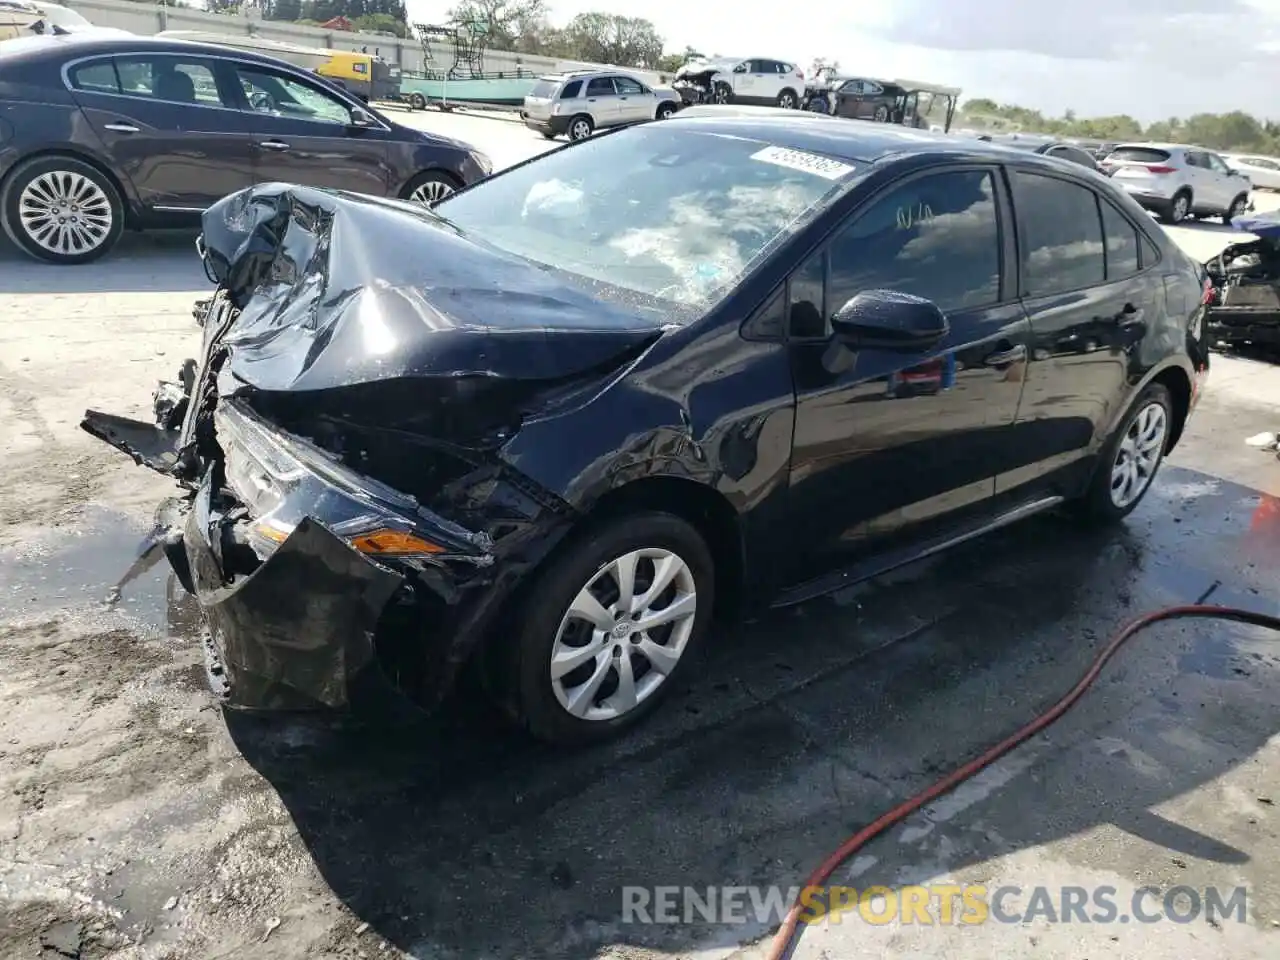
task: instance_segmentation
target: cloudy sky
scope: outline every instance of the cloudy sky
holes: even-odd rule
[[[579,12],[594,10],[644,16],[653,21],[672,51],[691,45],[703,52],[735,56],[762,55],[794,60],[806,67],[817,55],[838,59],[844,71],[907,78],[963,87],[965,94],[1032,106],[1053,115],[1072,108],[1082,115],[1128,113],[1144,122],[1203,111],[1216,112],[1239,109],[1280,121],[1280,0],[873,0],[867,3],[815,3],[808,6],[762,0],[646,0],[642,4],[620,0],[549,0],[553,21],[563,23]],[[409,0],[412,14],[441,20],[448,5],[431,0]],[[801,17],[780,14],[805,9],[813,12]]]

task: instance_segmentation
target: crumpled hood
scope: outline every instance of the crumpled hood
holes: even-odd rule
[[[598,299],[530,262],[471,240],[424,207],[274,182],[249,188],[224,198],[204,214],[201,242],[208,270],[243,310],[224,336],[230,370],[239,381],[263,391],[310,391],[390,379],[494,377],[515,380],[554,380],[592,369],[657,339],[662,328],[652,319]]]

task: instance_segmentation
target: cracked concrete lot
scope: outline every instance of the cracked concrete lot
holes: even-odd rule
[[[533,745],[505,730],[466,687],[437,718],[387,733],[345,723],[222,716],[205,688],[198,645],[199,615],[159,564],[114,593],[169,486],[76,428],[86,406],[146,417],[155,380],[170,376],[198,344],[191,303],[210,292],[187,233],[131,237],[98,265],[58,270],[0,251],[0,960],[35,958],[419,958],[763,958],[769,922],[637,923],[623,915],[624,887],[795,885],[845,836],[1013,729],[1065,692],[1114,628],[1137,613],[1202,597],[1276,613],[1280,589],[1280,462],[1242,445],[1248,435],[1280,426],[1280,367],[1250,358],[1215,355],[1208,389],[1184,439],[1141,508],[1119,529],[1087,532],[1054,515],[1032,520],[875,583],[719,633],[702,676],[632,737],[575,755]],[[1247,889],[1247,922],[1051,923],[1044,919],[976,926],[866,923],[855,915],[807,929],[795,957],[1189,958],[1275,957],[1280,949],[1280,649],[1275,636],[1227,623],[1180,622],[1151,629],[1120,656],[1079,710],[956,794],[874,843],[836,875],[836,884],[982,883],[988,887],[1114,887],[1123,908],[1137,886]],[[503,166],[549,146],[516,124],[472,117],[413,114],[414,121],[476,143]],[[1177,241],[1203,260],[1231,237],[1208,223],[1174,229]]]

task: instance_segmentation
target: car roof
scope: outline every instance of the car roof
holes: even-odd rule
[[[885,157],[909,154],[946,153],[969,156],[1015,159],[1024,162],[1041,163],[1054,169],[1064,169],[1059,161],[1010,146],[947,134],[870,121],[853,120],[807,111],[783,111],[773,107],[697,105],[678,112],[662,123],[706,132],[763,140],[777,145],[871,164]]]
[[[1162,150],[1168,152],[1172,152],[1190,149],[1194,150],[1199,149],[1203,149],[1191,145],[1154,142],[1121,142],[1114,145],[1113,150],[1142,148]]]
[[[5,42],[4,52],[10,56],[26,55],[29,59],[42,59],[46,56],[57,59],[66,59],[100,55],[117,55],[131,53],[198,53],[210,56],[234,56],[238,59],[275,66],[282,64],[292,66],[279,58],[242,48],[201,41],[120,34],[102,34],[91,32],[75,32],[63,35],[44,35],[16,38]]]

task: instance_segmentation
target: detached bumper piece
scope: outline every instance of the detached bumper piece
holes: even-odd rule
[[[236,540],[234,516],[211,510],[209,488],[203,485],[190,505],[181,537],[182,558],[172,558],[185,565],[195,594],[206,615],[210,631],[208,645],[210,680],[228,707],[251,710],[291,710],[340,709],[349,706],[352,682],[374,662],[373,635],[383,609],[404,581],[402,576],[369,560],[321,524],[309,519],[302,521],[274,552],[251,572],[227,574],[235,556],[244,555]]]

